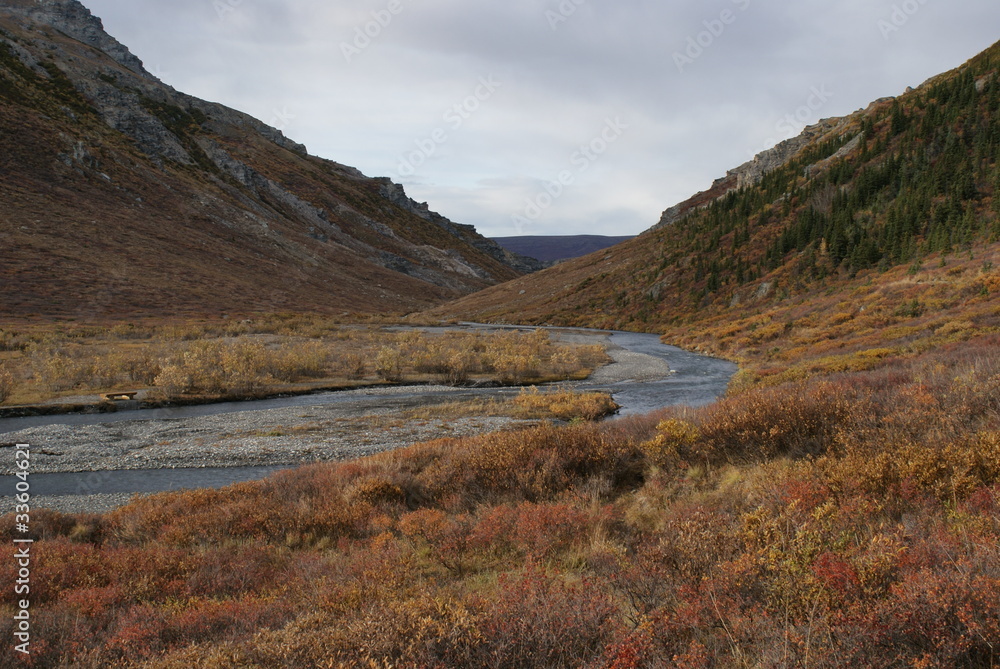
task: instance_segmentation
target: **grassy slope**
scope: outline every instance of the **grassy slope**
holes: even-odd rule
[[[995,332],[1000,325],[1000,196],[1000,86],[995,79],[1000,56],[998,44],[963,66],[896,100],[885,100],[852,117],[840,136],[820,138],[757,185],[733,192],[669,225],[650,231],[630,242],[464,298],[431,313],[471,319],[596,326],[661,332],[669,342],[714,353],[765,369],[765,374],[799,374],[803,365],[850,367],[856,361],[827,359],[877,349],[861,357],[916,353],[946,342]]]
[[[5,252],[0,268],[0,312],[6,317],[62,317],[83,321],[148,316],[295,311],[405,313],[517,276],[518,272],[471,246],[480,237],[466,230],[457,236],[393,204],[379,193],[384,181],[365,178],[342,166],[277,145],[237,115],[219,107],[191,99],[123,68],[102,53],[52,30],[27,31],[11,18],[0,16],[0,235]],[[192,166],[150,158],[130,138],[108,126],[82,91],[137,99],[163,126],[194,159]],[[335,228],[319,230],[316,221],[263,187],[250,188],[222,172],[197,145],[212,140],[234,158],[326,214]],[[410,275],[382,267],[385,252],[410,262],[415,269]],[[446,256],[445,251],[456,252],[483,271],[476,277]],[[30,69],[15,53],[14,48],[25,50],[39,60],[41,69]],[[431,282],[420,279],[428,268],[437,273]]]

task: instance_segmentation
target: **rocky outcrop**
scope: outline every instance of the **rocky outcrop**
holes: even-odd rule
[[[145,77],[156,79],[144,69],[142,62],[123,45],[105,31],[102,21],[96,17],[82,4],[76,0],[0,0],[0,9],[20,14],[37,23],[49,26],[83,43],[96,48],[108,55],[122,66]]]
[[[0,238],[23,252],[9,268],[0,268],[0,278],[13,277],[9,294],[31,295],[23,300],[25,313],[52,313],[59,294],[57,276],[69,275],[93,311],[139,304],[146,309],[241,310],[299,308],[347,311],[405,311],[468,293],[540,268],[534,261],[507,252],[469,226],[455,223],[407,197],[402,187],[386,179],[371,179],[354,168],[307,154],[306,147],[259,120],[229,107],[186,95],[155,79],[128,49],[104,31],[102,21],[76,0],[0,0],[0,181],[0,198],[5,210],[0,219]],[[123,288],[112,291],[98,277],[121,271]],[[52,236],[28,240],[50,223]],[[38,266],[59,266],[59,272],[32,272]],[[74,314],[80,300],[73,297],[66,308]],[[48,219],[39,219],[34,211],[47,211]]]
[[[773,147],[758,154],[751,160],[727,172],[726,176],[717,179],[709,190],[701,192],[691,198],[664,211],[659,222],[653,229],[671,225],[693,211],[709,205],[718,198],[723,197],[731,191],[757,185],[762,181],[765,175],[785,165],[796,157],[806,147],[833,137],[841,137],[850,132],[859,117],[865,110],[840,118],[826,119],[807,127],[797,136],[783,141]],[[861,138],[858,134],[836,153],[833,158],[845,156],[859,145]],[[869,110],[884,100],[880,100],[870,106]]]
[[[503,263],[515,268],[522,273],[531,273],[544,269],[547,265],[535,259],[508,251],[494,241],[480,236],[475,231],[474,226],[455,223],[435,212],[430,211],[427,203],[417,203],[406,194],[403,186],[395,183],[387,178],[381,178],[380,193],[394,205],[444,229],[457,238],[468,242],[476,248]]]
[[[805,147],[832,136],[844,134],[853,123],[855,117],[853,115],[844,118],[826,119],[805,128],[798,136],[782,141],[774,147],[758,154],[750,161],[734,169],[727,172],[727,176],[736,176],[736,189],[759,184],[766,174],[783,166],[798,155]]]

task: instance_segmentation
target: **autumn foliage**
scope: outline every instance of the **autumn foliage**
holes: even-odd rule
[[[457,385],[485,382],[513,385],[585,378],[596,368],[610,361],[601,345],[566,344],[551,338],[548,332],[389,329],[363,324],[344,324],[318,316],[273,315],[255,320],[164,325],[124,322],[107,325],[40,325],[0,331],[0,402],[29,404],[64,395],[123,389],[145,389],[154,400],[207,400],[329,387],[349,387],[377,383],[438,383]]]
[[[758,666],[995,667],[1000,625],[1000,341],[994,335],[912,359],[886,359],[880,368],[747,391],[706,408],[669,410],[655,416],[437,441],[348,463],[316,465],[224,489],[164,494],[139,500],[105,517],[34,512],[37,564],[32,581],[33,667],[142,667],[679,667]],[[5,561],[0,579],[14,579],[12,562]],[[6,593],[2,607],[11,613],[15,595]],[[5,517],[1,531],[12,535],[12,517]]]

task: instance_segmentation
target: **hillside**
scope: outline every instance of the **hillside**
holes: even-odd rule
[[[490,238],[501,246],[511,252],[530,257],[548,263],[580,257],[598,251],[605,249],[633,238],[629,236],[614,237],[597,235],[568,235],[566,236],[530,236],[496,237]]]
[[[1000,197],[1000,85],[995,74],[1000,64],[1000,44],[962,66],[896,98],[885,98],[845,118],[825,120],[717,180],[712,188],[665,212],[661,223],[632,241],[456,301],[431,313],[477,320],[580,325],[663,332],[667,341],[758,364],[777,380],[803,372],[802,365],[829,368],[862,366],[893,353],[924,350],[934,345],[996,331],[1000,324]]]
[[[279,131],[237,111],[188,96],[160,82],[76,0],[3,0],[0,5],[0,235],[4,252],[0,265],[0,313],[8,317],[45,316],[86,320],[152,315],[297,311],[406,312],[477,290],[537,268],[533,262],[513,256],[466,226],[453,223],[408,198],[401,187],[385,179],[367,178],[355,169],[313,156]]]
[[[1000,647],[1000,247],[998,180],[1000,94],[998,45],[958,70],[843,119],[827,120],[719,179],[710,189],[667,211],[658,226],[634,240],[449,304],[431,314],[658,330],[674,341],[725,354],[747,364],[733,392],[711,405],[599,423],[585,421],[437,440],[348,462],[318,463],[256,482],[140,498],[108,515],[67,514],[32,507],[27,527],[13,512],[0,519],[0,535],[7,541],[30,539],[30,594],[8,588],[0,596],[1,633],[26,644],[23,620],[30,620],[31,666],[46,668],[241,669],[245,667],[558,668],[631,669],[761,667],[994,668]],[[205,365],[216,383],[240,379],[202,354],[180,360]],[[29,569],[17,560],[0,561],[0,582],[15,583]],[[316,423],[290,437],[306,448],[331,428]],[[419,360],[429,341],[401,334],[407,361]],[[219,444],[206,433],[203,451]]]

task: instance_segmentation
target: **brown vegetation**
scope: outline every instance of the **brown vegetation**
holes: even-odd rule
[[[15,386],[15,382],[13,374],[3,366],[0,366],[0,405],[10,397],[14,390]]]
[[[14,376],[23,380],[14,395],[12,381],[6,384],[9,402],[35,402],[61,395],[149,388],[160,398],[244,396],[276,391],[382,382],[431,382],[459,385],[489,380],[508,385],[583,378],[609,360],[600,345],[565,345],[553,342],[545,331],[496,333],[387,331],[372,326],[344,325],[319,317],[275,317],[229,323],[152,326],[123,323],[110,326],[40,327],[0,333],[0,359]]]
[[[547,427],[424,444],[350,463],[317,465],[226,489],[156,495],[102,517],[34,512],[35,554],[42,556],[32,577],[34,666],[237,667],[345,666],[452,667],[533,666],[565,667],[880,666],[995,667],[1000,633],[1000,338],[990,337],[951,345],[913,360],[888,360],[877,370],[848,372],[744,392],[712,406],[596,425]],[[10,536],[14,518],[7,516],[1,528]]]
[[[563,420],[595,420],[614,413],[619,407],[608,394],[599,392],[581,393],[565,390],[540,392],[536,386],[528,390],[523,390],[514,400],[515,407],[519,410],[517,415],[530,418],[551,416]]]
[[[0,20],[0,229],[4,239],[4,262],[0,269],[0,312],[10,317],[78,319],[249,314],[280,310],[405,314],[519,275],[499,248],[493,248],[475,231],[422,211],[386,179],[367,178],[353,168],[305,154],[306,150],[260,122],[228,108],[186,96],[122,66],[95,47],[70,37],[74,29],[58,30],[18,18],[17,3],[8,3]],[[137,120],[124,126],[107,121],[122,114]]]

